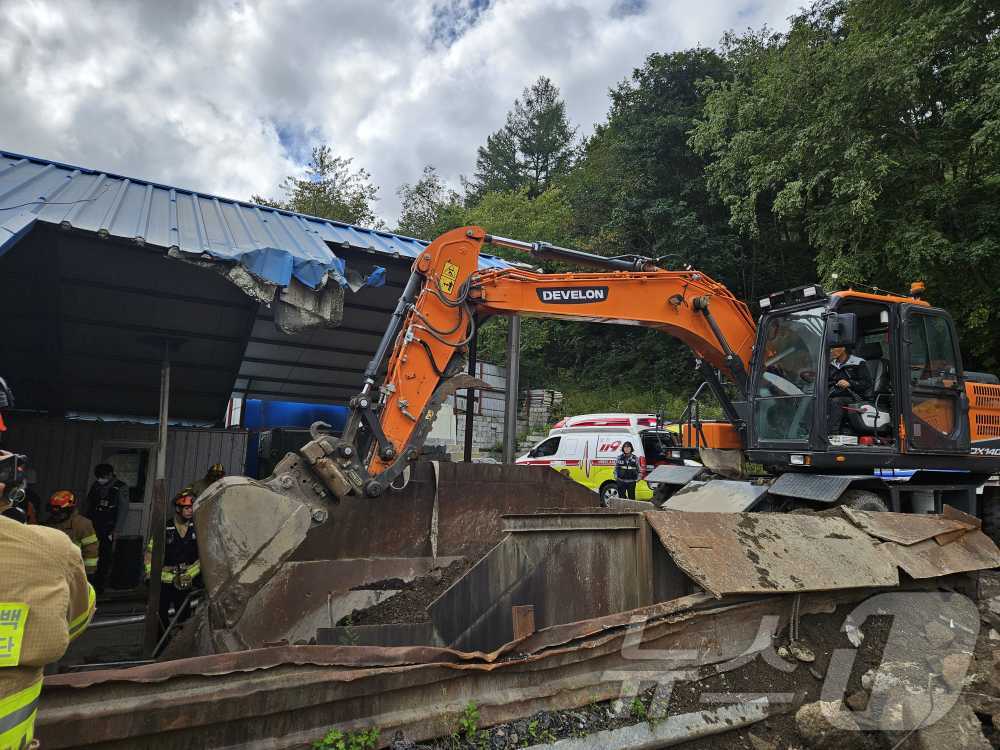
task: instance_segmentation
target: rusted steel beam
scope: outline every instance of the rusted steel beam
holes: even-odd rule
[[[514,640],[517,641],[532,635],[535,631],[534,605],[518,605],[512,607],[513,633]]]
[[[543,710],[560,710],[616,697],[635,670],[664,670],[661,654],[667,649],[696,650],[695,665],[718,664],[753,652],[763,617],[779,628],[789,614],[788,597],[774,596],[733,604],[718,602],[706,608],[706,598],[695,597],[540,632],[491,654],[458,652],[432,647],[395,648],[298,646],[267,649],[174,661],[130,669],[47,677],[37,724],[39,737],[46,749],[147,747],[151,750],[191,747],[291,748],[305,746],[334,728],[347,732],[378,725],[386,743],[398,729],[416,741],[452,733],[465,705],[472,699],[479,707],[482,725],[488,726]],[[835,604],[864,598],[870,591],[802,595],[801,614],[828,610]],[[647,619],[637,634],[634,618]]]

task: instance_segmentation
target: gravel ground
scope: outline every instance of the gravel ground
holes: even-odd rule
[[[803,616],[800,625],[800,639],[815,652],[816,660],[811,664],[792,662],[794,669],[785,671],[770,666],[759,656],[741,668],[720,674],[703,674],[699,680],[677,684],[665,704],[652,686],[630,700],[616,699],[565,711],[542,711],[531,717],[480,730],[473,739],[460,730],[454,735],[414,745],[401,738],[391,746],[394,750],[509,750],[656,720],[655,716],[672,715],[716,708],[720,704],[701,702],[702,694],[731,692],[746,693],[776,692],[793,694],[795,698],[787,713],[775,715],[748,728],[684,744],[685,750],[708,750],[722,747],[755,750],[783,750],[803,747],[795,727],[794,712],[799,705],[818,699],[823,677],[834,649],[852,647],[840,628],[851,607],[843,607],[833,614]],[[848,695],[861,689],[861,675],[879,664],[891,623],[889,617],[876,617],[869,620],[862,629],[864,636],[848,685]],[[862,732],[856,745],[860,750],[882,748],[877,736]],[[768,744],[755,744],[750,736],[765,740]]]

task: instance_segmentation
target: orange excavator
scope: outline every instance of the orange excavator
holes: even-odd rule
[[[518,315],[650,327],[680,339],[691,348],[705,382],[721,406],[725,420],[686,419],[672,453],[677,459],[697,454],[717,473],[691,466],[662,467],[660,499],[681,510],[742,510],[849,502],[862,509],[931,512],[947,503],[977,515],[989,515],[992,496],[982,485],[1000,469],[1000,383],[995,376],[964,371],[954,324],[948,313],[922,300],[923,286],[915,283],[910,296],[850,291],[827,293],[817,284],[781,292],[760,300],[760,321],[727,288],[696,269],[666,270],[649,258],[630,256],[610,258],[571,249],[492,236],[479,227],[464,227],[439,236],[414,262],[412,273],[352,406],[341,438],[319,434],[299,452],[309,469],[336,498],[380,496],[417,456],[443,398],[470,383],[462,374],[465,350],[480,323],[492,315]],[[593,268],[595,272],[544,273],[517,267],[478,270],[479,252],[485,243],[524,251],[533,257]],[[845,347],[851,363],[869,370],[867,393],[846,392],[831,373],[830,349]]]

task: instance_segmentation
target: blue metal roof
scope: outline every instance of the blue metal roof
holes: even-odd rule
[[[0,150],[0,256],[39,221],[96,233],[103,237],[114,237],[201,257],[241,263],[255,275],[283,287],[294,277],[311,288],[317,288],[328,278],[345,285],[345,266],[329,245],[355,248],[395,257],[415,258],[428,243],[408,237],[182,189]],[[504,260],[483,254],[480,267],[506,267]],[[372,285],[380,284],[377,272],[369,278]]]

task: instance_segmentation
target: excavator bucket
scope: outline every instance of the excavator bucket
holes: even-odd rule
[[[318,629],[332,627],[356,609],[364,609],[392,595],[401,584],[458,561],[476,562],[504,538],[502,515],[533,513],[543,509],[598,509],[599,496],[549,468],[511,465],[428,462],[414,464],[405,483],[375,499],[351,497],[339,501],[303,488],[301,474],[295,487],[287,486],[287,461],[298,460],[291,453],[272,477],[260,481],[234,476],[216,483],[198,499],[196,511],[200,557],[207,601],[168,648],[164,657],[230,652],[279,643],[313,643]]]

